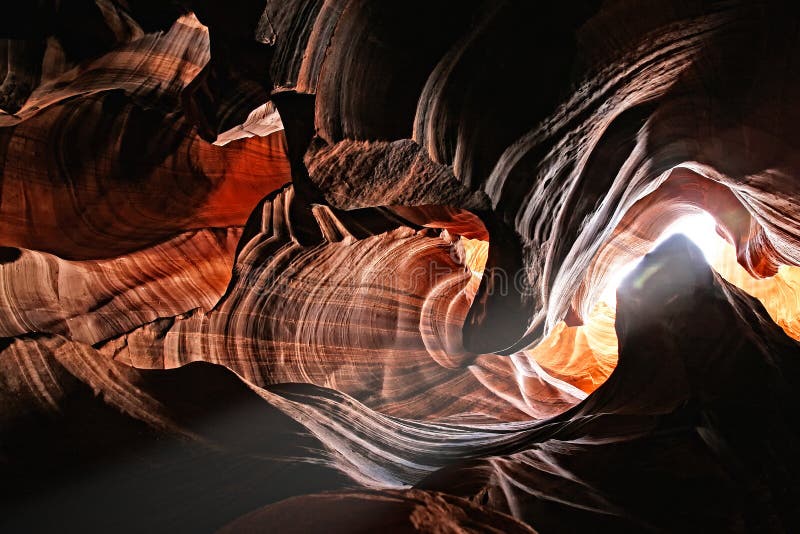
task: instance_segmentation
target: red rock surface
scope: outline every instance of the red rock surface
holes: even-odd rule
[[[666,531],[787,532],[800,527],[796,385],[800,332],[800,159],[793,139],[800,119],[797,17],[789,1],[579,1],[569,3],[310,0],[161,1],[77,0],[68,2],[7,2],[0,18],[0,479],[0,531],[300,531],[475,532]],[[659,238],[680,216],[705,212],[713,216],[722,253],[711,260],[683,237]],[[644,256],[608,303],[602,296],[620,268]]]

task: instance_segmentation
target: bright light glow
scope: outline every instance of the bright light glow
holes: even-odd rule
[[[713,217],[705,211],[697,214],[683,216],[671,224],[654,243],[651,250],[656,248],[667,239],[676,234],[683,234],[695,243],[703,253],[708,263],[712,265],[719,259],[726,245],[725,240],[716,233],[716,223]],[[614,305],[616,300],[615,295],[618,287],[628,274],[634,270],[642,258],[638,258],[621,267],[611,274],[607,285],[601,295],[600,300],[610,305]]]

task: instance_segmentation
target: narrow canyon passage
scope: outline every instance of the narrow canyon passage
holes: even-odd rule
[[[795,132],[800,120],[800,18],[785,0],[576,0],[555,4],[524,1],[206,0],[94,0],[11,2],[0,15],[0,508],[0,532],[625,532],[791,532],[800,528],[800,441],[797,400],[800,354],[800,159]]]

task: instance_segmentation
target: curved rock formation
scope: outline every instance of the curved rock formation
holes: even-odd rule
[[[0,19],[0,476],[5,480],[0,530],[360,531],[439,532],[687,531],[784,532],[798,529],[797,386],[800,328],[800,193],[794,135],[800,112],[796,13],[788,1],[588,0],[548,6],[535,2],[372,2],[365,0],[235,0],[11,2]],[[664,238],[675,219],[704,211],[715,219],[719,256],[710,259],[682,236]],[[641,259],[612,299],[605,298],[620,270]]]
[[[700,251],[678,236],[648,255],[620,288],[616,327],[620,342],[620,361],[608,381],[578,406],[530,432],[523,451],[444,469],[419,485],[424,488],[446,487],[457,495],[481,498],[499,510],[509,512],[544,531],[586,528],[622,530],[681,530],[686,529],[732,531],[778,530],[790,528],[797,519],[794,501],[798,487],[790,482],[799,468],[793,452],[796,446],[794,384],[800,346],[772,322],[763,308],[751,297],[720,279],[704,262]],[[758,420],[764,431],[752,436],[750,421]]]

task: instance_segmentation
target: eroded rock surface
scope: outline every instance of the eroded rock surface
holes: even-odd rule
[[[701,531],[780,532],[798,530],[797,397],[800,275],[800,164],[794,134],[800,120],[797,16],[789,1],[579,1],[549,5],[538,2],[306,0],[165,1],[77,0],[66,2],[8,2],[0,18],[0,477],[4,482],[0,530],[372,531],[425,532]],[[710,262],[683,236],[657,242],[677,217],[705,211],[713,217],[725,254]],[[643,256],[610,303],[602,298],[618,269]]]

